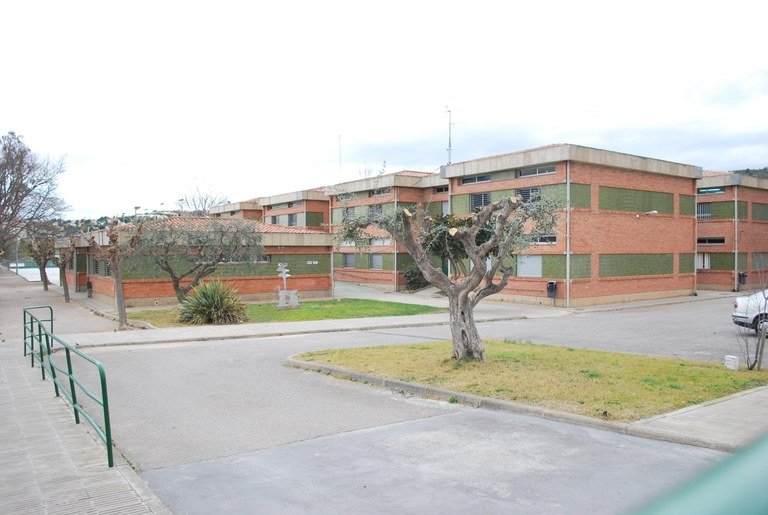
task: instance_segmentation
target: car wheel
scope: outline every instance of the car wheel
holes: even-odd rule
[[[761,314],[756,317],[753,323],[753,328],[757,336],[758,335],[759,337],[760,331],[760,324],[765,321],[768,322],[768,314]]]

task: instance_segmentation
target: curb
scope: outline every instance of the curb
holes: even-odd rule
[[[334,366],[301,361],[292,356],[287,357],[284,365],[292,367],[332,375],[340,378],[391,389],[398,392],[428,399],[447,401],[455,398],[458,403],[472,407],[523,414],[554,421],[561,422],[644,438],[694,446],[731,453],[741,448],[738,446],[717,440],[681,434],[637,425],[639,422],[630,423],[607,421],[581,415],[509,401],[479,396],[441,388],[433,387],[417,383],[410,383],[352,371]],[[711,402],[725,400],[719,399]]]
[[[201,342],[243,339],[255,339],[310,334],[377,330],[382,329],[390,329],[414,327],[428,327],[445,325],[445,321],[439,322],[405,323],[400,324],[376,325],[345,328],[320,328],[301,330],[288,330],[269,333],[205,336],[197,336],[130,342],[73,344],[78,348],[83,349],[87,348],[144,345],[178,343]],[[526,319],[529,317],[521,316],[499,317],[479,320],[475,322],[480,323]]]
[[[118,322],[118,316],[100,310],[79,299],[70,298],[71,300],[93,313],[94,315],[109,319]],[[155,329],[155,326],[146,322],[138,321],[133,321],[129,319],[127,321],[127,325],[135,329]]]

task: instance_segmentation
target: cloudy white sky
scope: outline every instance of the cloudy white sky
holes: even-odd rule
[[[765,26],[768,12],[764,2],[573,2],[327,1],[319,2],[41,2],[3,2],[0,31],[3,53],[0,83],[0,132],[16,131],[36,153],[67,156],[67,172],[60,181],[60,193],[72,207],[69,217],[108,215],[172,207],[176,199],[198,186],[236,201],[359,178],[364,169],[394,171],[405,169],[434,171],[447,161],[448,105],[453,112],[453,162],[553,143],[568,142],[698,165],[710,170],[768,166],[768,57]]]

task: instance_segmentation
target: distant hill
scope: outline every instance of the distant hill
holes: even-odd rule
[[[731,172],[735,173],[757,177],[768,178],[768,166],[761,169],[752,169],[734,170]]]

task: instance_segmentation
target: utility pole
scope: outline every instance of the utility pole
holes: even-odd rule
[[[450,109],[446,105],[446,111],[448,115],[448,146],[447,150],[448,154],[448,163],[446,164],[451,164],[452,144],[452,114]]]

